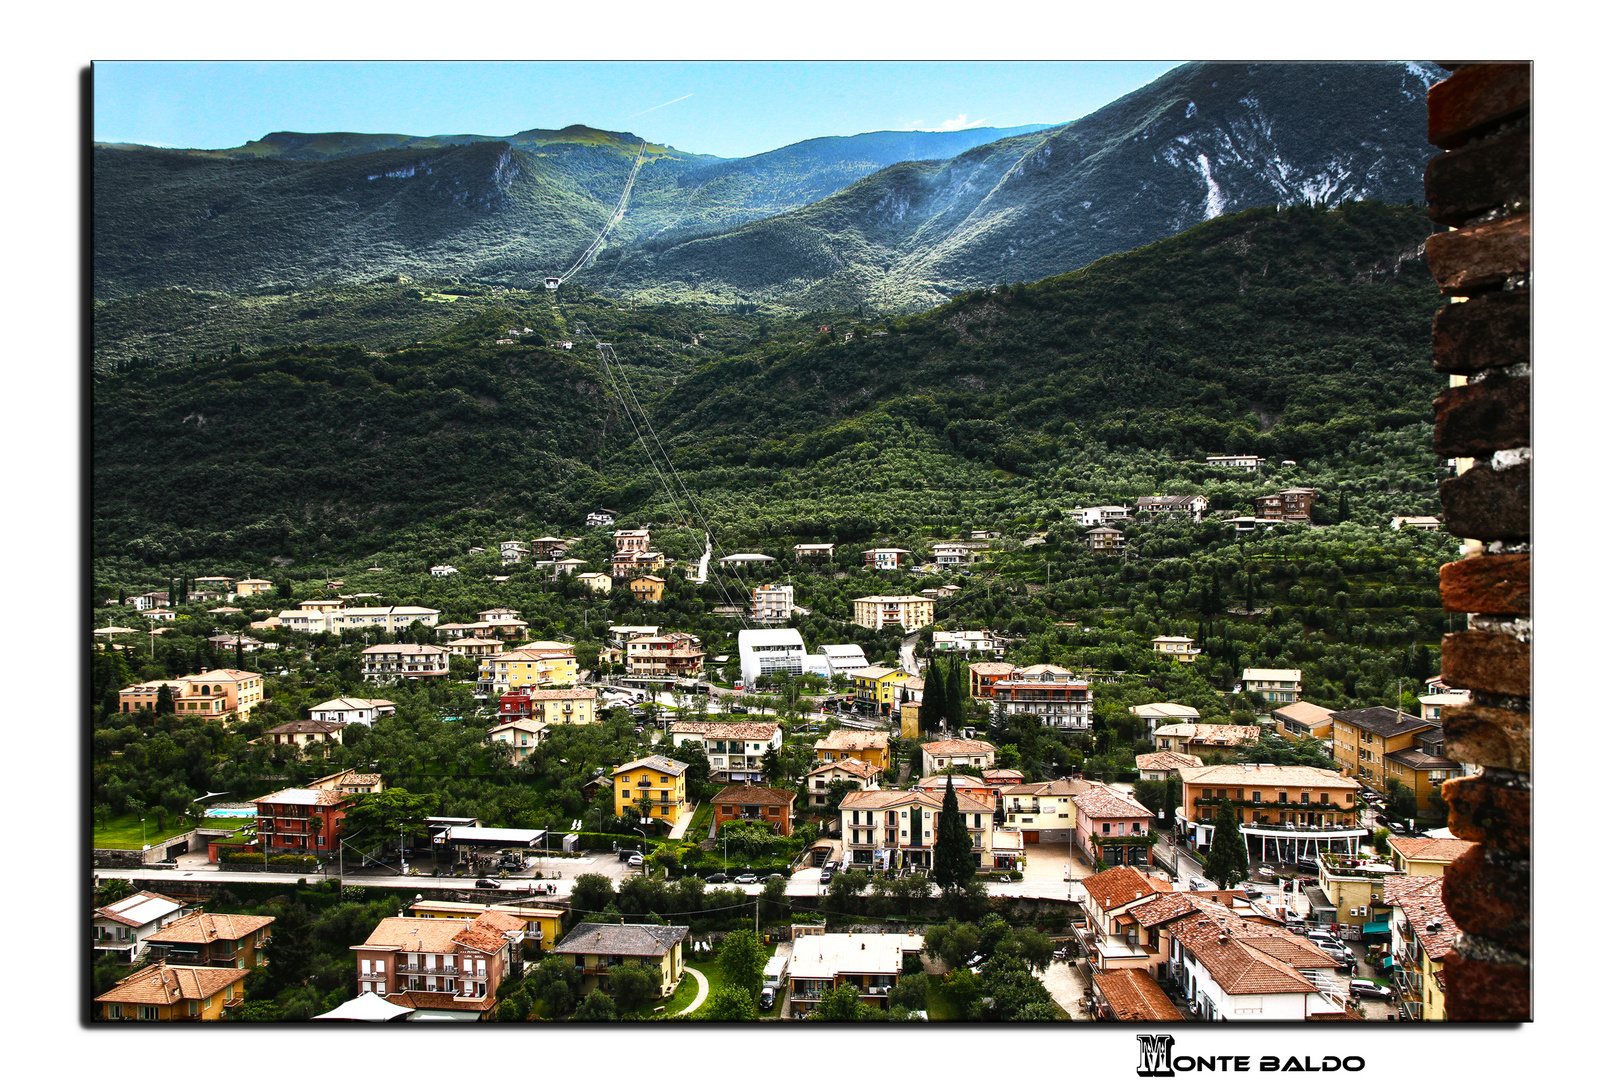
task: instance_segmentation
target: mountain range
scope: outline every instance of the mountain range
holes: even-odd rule
[[[105,300],[173,286],[233,293],[352,283],[398,274],[530,287],[574,263],[612,216],[638,152],[646,152],[624,213],[575,283],[604,294],[674,301],[763,302],[796,309],[866,305],[893,311],[926,307],[965,289],[1045,277],[1163,238],[1218,214],[1256,206],[1420,200],[1426,158],[1425,92],[1440,70],[1423,64],[1245,64],[1191,63],[1081,119],[1051,128],[879,133],[808,141],[744,159],[724,159],[644,144],[636,135],[574,127],[497,137],[278,133],[230,150],[174,150],[100,144],[95,148],[95,294]]]

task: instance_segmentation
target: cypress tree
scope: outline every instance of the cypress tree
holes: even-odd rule
[[[155,706],[155,714],[159,715],[172,714],[175,712],[172,690],[166,682],[160,686],[157,694]]]
[[[1249,868],[1247,848],[1238,823],[1233,805],[1227,800],[1221,805],[1205,870],[1209,878],[1220,889],[1228,888],[1248,876]]]
[[[942,810],[935,826],[935,842],[933,865],[935,881],[944,889],[960,889],[975,877],[977,867],[970,832],[960,811],[957,797],[953,789],[953,780],[950,776],[946,781]]]
[[[965,714],[961,682],[961,666],[958,658],[953,661],[946,681],[944,710],[946,723],[951,730],[958,732],[964,728],[964,718]]]
[[[935,661],[929,663],[925,677],[923,695],[919,713],[919,728],[924,733],[931,733],[937,729],[939,720],[943,718],[946,693],[939,663]]]

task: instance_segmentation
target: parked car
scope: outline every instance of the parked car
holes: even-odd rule
[[[642,855],[635,853],[630,856],[626,861],[632,868],[644,865],[644,859]]]
[[[1256,887],[1249,886],[1245,888],[1245,894],[1249,900],[1257,899],[1264,896],[1264,892]]]
[[[1389,820],[1384,813],[1376,813],[1374,817],[1375,822],[1386,827],[1389,823]]]
[[[724,872],[717,872],[706,877],[705,882],[713,884],[727,884],[730,880]]]
[[[784,875],[777,873],[771,873],[764,879],[767,881],[784,880]]]
[[[476,881],[476,887],[483,889],[498,889],[501,887],[499,882],[495,880],[485,878],[481,878]]]
[[[776,989],[773,987],[766,987],[761,991],[759,1006],[761,1010],[767,1011],[773,1008],[776,998]]]
[[[1395,995],[1392,987],[1374,982],[1366,979],[1350,979],[1349,984],[1350,995],[1357,997],[1374,997],[1383,1000],[1391,1000]]]
[[[1338,971],[1353,974],[1356,969],[1357,961],[1353,954],[1345,950],[1339,950],[1323,946],[1323,950],[1330,956],[1335,963]]]
[[[748,710],[744,707],[739,705],[731,705],[728,711],[732,714],[746,714]]]
[[[1309,857],[1301,857],[1296,860],[1295,865],[1301,869],[1313,871],[1318,871],[1319,867],[1316,859]]]
[[[822,869],[819,879],[820,884],[827,884],[831,882],[834,874],[834,869],[828,866]]]
[[[750,884],[757,883],[759,879],[756,874],[750,871],[745,871],[739,874],[733,879],[736,884]]]

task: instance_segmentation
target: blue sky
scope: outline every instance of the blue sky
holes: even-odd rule
[[[638,135],[685,151],[733,157],[755,154],[808,138],[895,129],[949,130],[968,127],[1063,123],[1083,116],[1173,69],[1177,61],[1005,62],[624,62],[178,62],[100,62],[95,65],[94,136],[97,140],[205,148],[237,146],[277,130],[506,135],[530,128],[559,128],[576,123]]]

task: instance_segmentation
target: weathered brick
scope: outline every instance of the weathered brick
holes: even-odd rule
[[[1530,912],[1531,877],[1529,860],[1510,857],[1484,846],[1473,848],[1447,868],[1442,887],[1443,902],[1447,911],[1463,931],[1481,936],[1517,952],[1528,953],[1531,943]]]
[[[1528,446],[1530,434],[1530,379],[1526,377],[1497,377],[1445,390],[1434,401],[1435,416],[1434,449],[1441,456],[1490,457],[1495,450]]]
[[[1446,781],[1442,788],[1443,799],[1449,808],[1448,827],[1456,837],[1485,844],[1518,858],[1528,858],[1531,839],[1531,794],[1526,788],[1506,786],[1485,774]]]
[[[1503,122],[1528,114],[1531,89],[1530,67],[1525,63],[1481,63],[1460,68],[1451,76],[1433,85],[1428,91],[1429,142],[1448,150],[1458,149],[1472,138]]]
[[[1530,615],[1531,554],[1521,554],[1481,555],[1445,564],[1440,569],[1440,596],[1447,611],[1495,615]]]
[[[1447,529],[1452,535],[1486,541],[1522,541],[1528,538],[1530,529],[1529,464],[1520,464],[1497,470],[1485,460],[1466,472],[1442,482],[1439,491]]]
[[[1530,196],[1530,135],[1526,128],[1432,157],[1426,167],[1425,184],[1429,217],[1434,221],[1457,227],[1493,209],[1503,208],[1513,212],[1527,207]]]
[[[1424,246],[1429,268],[1441,291],[1450,295],[1468,295],[1497,288],[1509,277],[1527,273],[1530,267],[1531,213],[1524,213],[1507,218],[1429,236]]]
[[[1463,374],[1527,363],[1530,359],[1530,306],[1528,289],[1485,294],[1461,303],[1448,303],[1435,314],[1433,326],[1434,367],[1436,371]]]
[[[1527,966],[1491,962],[1452,954],[1445,962],[1445,1007],[1447,1020],[1454,1022],[1524,1022],[1532,1020]]]
[[[1531,739],[1532,719],[1530,714],[1472,704],[1441,707],[1444,738],[1444,754],[1452,759],[1486,768],[1500,768],[1523,772],[1531,771],[1532,749]]]
[[[1443,680],[1449,686],[1485,692],[1527,697],[1531,694],[1531,651],[1528,645],[1509,635],[1478,630],[1468,630],[1443,636],[1441,668]]]

